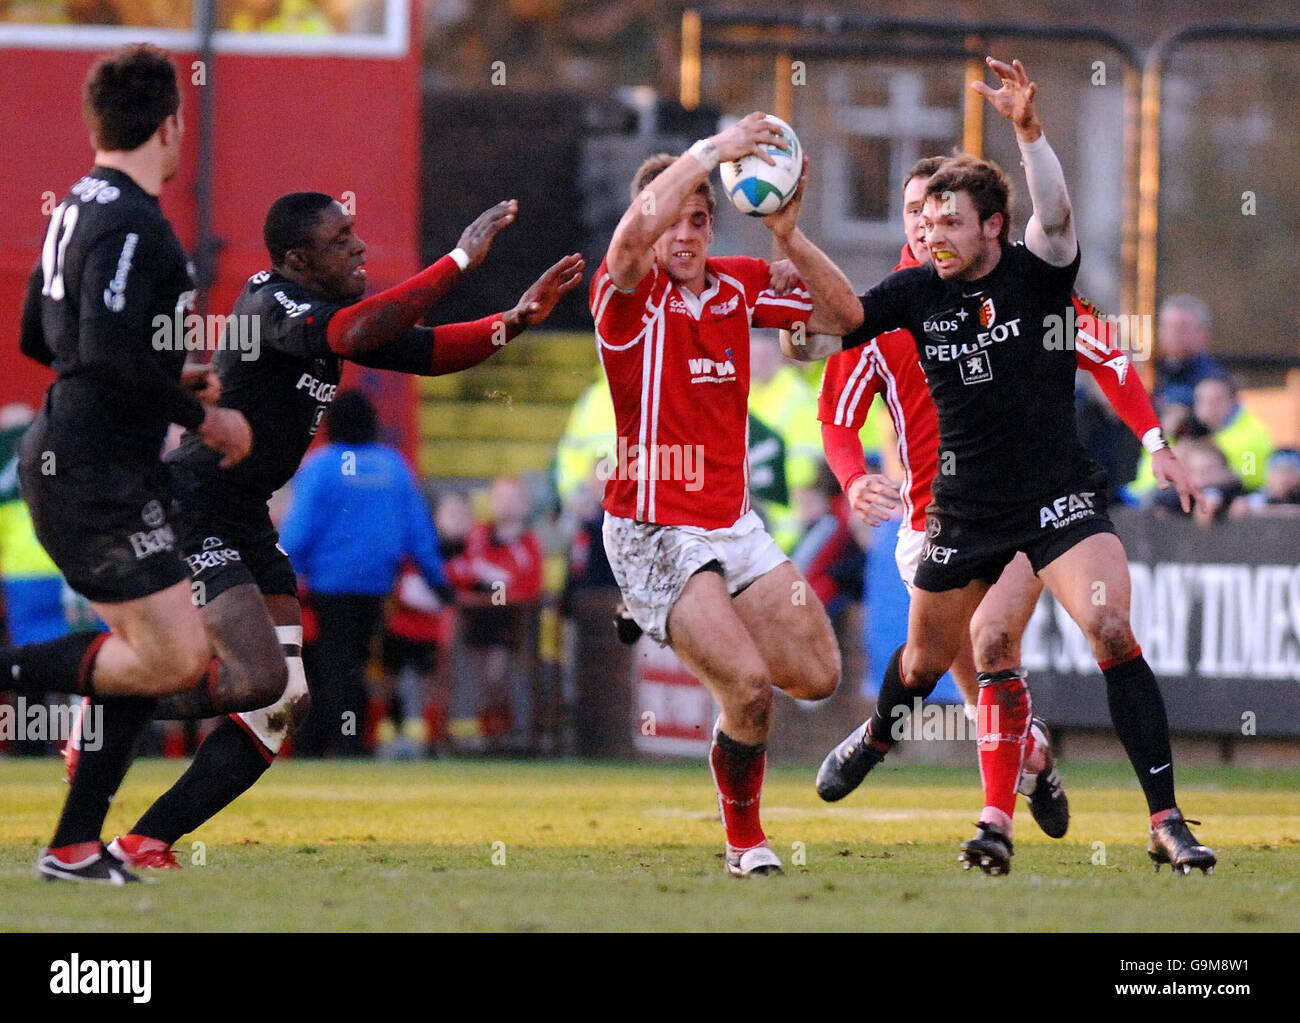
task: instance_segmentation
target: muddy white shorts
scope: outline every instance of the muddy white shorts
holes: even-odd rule
[[[667,643],[667,618],[690,577],[711,562],[718,562],[732,596],[786,560],[786,556],[765,529],[758,515],[751,509],[729,528],[711,530],[689,526],[667,526],[635,521],[606,513],[603,526],[604,547],[628,611],[644,632],[663,645]]]
[[[926,537],[924,532],[913,529],[906,525],[900,525],[898,532],[895,550],[895,558],[900,576],[909,593],[912,591],[914,578],[919,564]]]

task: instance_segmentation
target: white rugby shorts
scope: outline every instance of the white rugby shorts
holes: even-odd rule
[[[671,526],[640,522],[605,513],[602,535],[608,559],[623,596],[626,607],[640,628],[659,643],[667,645],[667,618],[690,577],[711,561],[720,564],[729,593],[734,594],[789,559],[767,532],[756,512],[751,509],[730,527],[711,530],[690,526]]]

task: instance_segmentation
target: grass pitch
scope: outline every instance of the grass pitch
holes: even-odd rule
[[[588,763],[440,761],[396,764],[291,761],[276,765],[241,801],[176,846],[185,869],[159,875],[159,884],[118,889],[39,883],[30,871],[48,837],[65,793],[58,761],[0,760],[0,930],[72,931],[421,930],[790,930],[1300,931],[1300,771],[1180,767],[1180,803],[1220,858],[1215,876],[1154,874],[1145,854],[1145,804],[1127,765],[1066,764],[1063,770],[1074,815],[1067,838],[1054,843],[1036,830],[1022,800],[1012,874],[1001,879],[963,872],[956,861],[958,842],[970,836],[980,803],[977,770],[888,763],[842,804],[821,804],[812,789],[813,767],[770,769],[764,797],[764,824],[788,871],[784,878],[741,882],[724,876],[715,798],[705,764],[640,766]],[[132,770],[109,816],[106,837],[122,832],[183,769],[177,761],[139,761]]]

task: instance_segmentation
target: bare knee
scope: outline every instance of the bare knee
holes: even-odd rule
[[[160,697],[185,691],[201,684],[207,675],[212,655],[211,648],[204,638],[202,641],[180,642],[141,656],[141,671],[140,688],[144,695]]]
[[[826,699],[833,695],[839,684],[842,672],[841,652],[833,634],[828,630],[824,641],[811,646],[809,655],[801,659],[796,678],[776,681],[788,695],[802,700],[817,701]]]
[[[905,650],[900,666],[900,674],[904,688],[910,690],[932,690],[947,670],[951,660],[938,657],[931,651],[914,650],[910,643]]]
[[[1127,614],[1107,610],[1100,611],[1082,625],[1097,660],[1102,663],[1126,659],[1135,651],[1137,644]]]
[[[994,672],[1018,667],[1020,662],[1020,648],[1019,637],[1012,634],[1003,623],[994,622],[976,626],[972,639],[976,665],[979,671]]]
[[[769,728],[773,699],[771,686],[766,677],[759,675],[750,675],[742,678],[732,687],[726,702],[726,714],[732,728],[747,734],[758,732],[765,735]]]

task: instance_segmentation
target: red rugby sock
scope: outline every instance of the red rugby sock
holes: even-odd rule
[[[1031,717],[1031,700],[1023,680],[1014,676],[994,682],[981,681],[978,705],[978,753],[984,792],[985,810],[993,809],[1005,815],[1008,820],[1014,815],[1017,788]]]
[[[760,821],[760,800],[766,757],[764,744],[749,745],[738,742],[719,730],[714,733],[713,743],[710,750],[710,765],[719,794],[724,826],[728,845],[738,849],[746,849],[762,844],[766,839]]]

